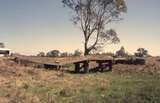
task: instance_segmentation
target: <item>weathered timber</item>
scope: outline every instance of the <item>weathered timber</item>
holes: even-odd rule
[[[95,62],[99,65],[98,66],[97,68],[101,70],[99,71],[103,71],[106,67],[107,68],[108,66],[109,70],[112,70],[112,60],[84,60],[86,61],[82,61],[74,63],[75,65],[75,71],[76,73],[80,72],[80,71],[82,68],[84,73],[88,73],[89,71],[89,62]]]
[[[99,68],[102,73],[105,68],[109,68],[109,70],[112,70],[112,60],[99,60],[95,61],[98,63],[98,70]]]
[[[83,69],[85,73],[89,72],[88,68],[89,64],[88,66],[88,60],[84,60],[82,61],[76,62],[74,63],[75,67],[75,72],[78,73],[79,73],[81,69]]]
[[[98,56],[93,56],[79,57],[66,58],[59,58],[43,57],[27,56],[16,56],[15,62],[16,61],[21,64],[32,63],[34,63],[40,67],[49,69],[56,68],[59,70],[63,68],[62,67],[68,64],[74,64],[75,66],[75,72],[80,72],[80,71],[82,68],[85,73],[89,72],[89,63],[92,62],[99,62],[99,68],[103,68],[107,67],[112,68],[112,64],[111,61],[114,60],[110,57]]]
[[[49,69],[53,69],[54,68],[59,69],[59,66],[50,64],[44,64],[44,68]]]
[[[80,72],[81,66],[80,68],[80,63],[76,63],[74,64],[75,66],[75,72],[78,73]]]

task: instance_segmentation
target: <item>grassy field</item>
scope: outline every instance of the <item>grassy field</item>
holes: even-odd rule
[[[118,73],[113,70],[112,72],[108,72],[100,73],[100,72],[85,74],[76,74],[72,73],[49,70],[39,69],[28,67],[24,67],[8,61],[2,62],[1,60],[0,71],[0,103],[160,103],[160,74],[134,73]],[[114,67],[115,70],[118,67]],[[74,68],[70,68],[71,71]]]
[[[22,102],[27,102],[22,98],[26,98],[27,101],[28,96],[26,95],[30,95],[32,99],[29,102],[36,100],[38,101],[36,102],[47,103],[56,103],[54,102],[61,103],[130,103],[159,103],[160,101],[160,81],[159,77],[145,76],[140,76],[136,75],[128,76],[116,75],[111,73],[107,73],[101,74],[92,74],[81,77],[81,75],[76,75],[69,77],[60,77],[58,80],[45,83],[41,83],[25,84],[21,85],[18,89],[19,89],[21,93],[25,93],[21,96],[18,96],[17,101]]]

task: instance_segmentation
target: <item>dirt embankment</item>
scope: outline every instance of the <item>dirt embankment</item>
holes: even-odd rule
[[[160,74],[160,58],[156,57],[150,57],[146,59],[146,64],[144,65],[128,65],[124,64],[126,65],[121,64],[115,65],[113,67],[113,72],[121,74],[126,73],[140,73],[155,74]]]

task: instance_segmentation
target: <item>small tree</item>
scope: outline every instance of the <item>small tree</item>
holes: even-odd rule
[[[58,50],[53,50],[47,53],[48,58],[49,57],[56,57],[60,56],[60,51]]]
[[[123,46],[120,48],[121,49],[116,52],[116,56],[123,57],[124,57],[128,54],[125,52],[125,48]]]
[[[39,54],[37,54],[37,56],[42,57],[46,56],[45,55],[45,53],[43,52],[39,52]]]
[[[5,48],[5,47],[4,43],[0,43],[0,48]]]
[[[73,56],[81,56],[82,54],[83,53],[79,50],[75,50]]]
[[[62,0],[62,3],[66,6],[70,8],[74,13],[73,20],[74,24],[78,24],[83,33],[84,39],[84,55],[88,55],[92,50],[97,50],[104,47],[105,45],[106,44],[117,43],[120,41],[114,29],[106,30],[106,25],[114,21],[118,21],[121,20],[120,15],[123,13],[121,12],[126,12],[127,8],[124,0]]]
[[[148,51],[146,49],[142,48],[138,48],[137,51],[138,52],[134,54],[136,55],[134,56],[143,57],[148,55]]]

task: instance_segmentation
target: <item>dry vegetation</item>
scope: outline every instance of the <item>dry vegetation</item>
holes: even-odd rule
[[[118,64],[120,65],[115,65],[114,68],[113,72],[121,74],[122,72],[122,74],[127,73],[145,73],[146,74],[157,75],[155,74],[160,75],[160,63],[159,59],[160,59],[159,57],[148,57],[146,60],[146,64],[144,65],[126,65]]]
[[[15,63],[11,61],[6,58],[1,58],[0,61],[0,103],[108,103],[118,103],[116,102],[122,103],[126,102],[137,103],[141,102],[142,103],[149,103],[151,102],[156,103],[160,102],[160,77],[159,79],[160,71],[160,63],[159,58],[152,58],[147,59],[146,65],[115,65],[112,72],[108,72],[100,73],[99,72],[86,74],[73,74],[65,72],[50,70],[40,69],[22,66]],[[70,67],[71,71],[74,68]]]

